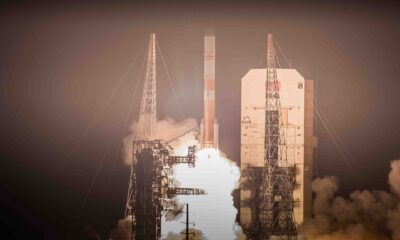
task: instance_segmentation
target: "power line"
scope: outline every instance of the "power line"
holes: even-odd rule
[[[277,41],[274,43],[276,43],[276,47],[277,46],[279,51],[282,55],[289,68],[293,67],[292,66],[291,63],[286,56],[284,52],[280,47]]]
[[[124,73],[118,81],[116,85],[115,85],[107,99],[103,104],[98,111],[95,112],[95,113],[82,133],[67,156],[67,157],[62,160],[57,170],[55,170],[52,176],[52,178],[58,174],[73,155],[75,153],[90,129],[98,120],[100,116],[104,113],[106,109],[111,102],[118,91],[132,66],[135,64],[137,59],[141,52],[142,51],[139,51],[128,66]]]
[[[159,45],[158,40],[156,40],[156,45],[158,50],[160,54],[163,65],[166,72],[167,77],[169,81],[170,86],[177,104],[178,107],[182,118],[185,118],[185,116],[184,114],[179,100],[174,86],[173,83],[172,79],[169,72],[163,55]]]
[[[134,90],[131,95],[130,103],[128,111],[123,125],[121,131],[121,135],[126,132],[127,132],[129,124],[129,120],[132,114],[136,95],[140,80],[140,76],[142,75],[144,68],[146,60],[146,56],[145,55],[140,68],[140,69],[136,77],[136,81],[135,85]],[[113,163],[115,163],[115,158],[116,160],[119,151],[122,151],[118,148],[117,148],[114,155],[114,159]],[[109,182],[113,171],[114,170],[113,167],[111,167],[110,172],[107,179],[108,179],[107,182]]]
[[[95,174],[92,179],[91,183],[87,191],[80,207],[77,213],[75,221],[76,221],[79,219],[88,199],[89,196],[92,191],[94,186],[97,179],[97,177],[103,165],[104,161],[106,157],[112,142],[112,140],[110,140],[109,144],[108,144],[106,149],[104,150],[103,155],[96,169]]]
[[[330,124],[328,119],[327,119],[318,105],[315,101],[310,100],[309,96],[307,96],[307,101],[312,101],[312,105],[315,107],[315,111],[318,118],[321,122],[330,137],[334,144],[337,150],[343,159],[359,185],[363,189],[364,185],[360,177],[356,171],[353,167],[352,164],[353,164],[357,165],[354,163],[355,161],[351,156],[347,149],[346,148],[343,142],[331,124]]]
[[[106,148],[103,152],[103,155],[97,167],[95,174],[87,191],[86,192],[85,196],[79,209],[76,216],[77,221],[80,217],[83,210],[84,209],[89,196],[93,189],[99,173],[103,165],[105,159],[112,143],[116,138],[117,140],[117,136],[115,136],[114,139],[110,140],[110,141]],[[133,101],[136,94],[138,84],[139,80],[139,76],[144,67],[144,61],[143,61],[138,75],[136,79],[135,88],[132,95],[128,114],[126,118],[125,124],[123,129],[126,129],[126,126],[130,115],[133,108]]]

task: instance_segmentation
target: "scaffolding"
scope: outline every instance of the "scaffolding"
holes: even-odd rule
[[[177,208],[174,198],[178,195],[200,195],[205,194],[204,190],[192,188],[181,188],[177,187],[173,177],[173,166],[176,164],[188,164],[189,167],[195,167],[196,153],[196,146],[189,146],[187,156],[177,156],[173,155],[173,149],[169,144],[187,134],[198,130],[196,129],[191,129],[180,134],[169,140],[159,140],[155,139],[157,129],[156,128],[157,119],[156,106],[156,38],[154,33],[151,33],[147,53],[147,58],[146,71],[139,115],[138,128],[133,145],[133,152],[127,200],[125,210],[125,219],[130,219],[131,238],[138,240],[158,240],[161,236],[161,217],[173,211]]]
[[[293,193],[295,182],[295,171],[294,166],[289,164],[287,160],[285,134],[283,126],[279,91],[280,89],[280,84],[277,77],[276,66],[276,53],[274,47],[272,35],[268,34],[267,55],[266,93],[265,114],[265,127],[264,162],[262,177],[262,186],[260,196],[260,203],[258,229],[258,239],[268,239],[273,236],[282,237],[286,239],[297,239],[297,233],[294,218],[293,208],[294,204],[293,199]]]
[[[188,149],[188,154],[185,156],[176,156],[172,155],[171,147],[162,140],[141,140],[133,142],[133,156],[128,195],[125,214],[125,218],[131,219],[131,237],[136,240],[147,239],[160,239],[161,235],[161,220],[162,216],[177,208],[174,198],[178,195],[201,195],[205,194],[204,190],[193,188],[178,188],[173,178],[173,165],[178,164],[188,164],[189,167],[195,167],[195,161],[196,147],[191,145]]]

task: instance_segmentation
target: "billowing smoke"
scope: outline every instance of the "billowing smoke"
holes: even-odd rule
[[[400,238],[400,205],[398,205],[396,209],[393,209],[389,210],[388,215],[388,227],[392,232],[392,238],[395,240],[399,240]]]
[[[128,216],[126,219],[122,219],[118,221],[118,223],[117,227],[111,230],[109,239],[116,240],[128,240],[132,239],[131,236],[131,226],[132,224],[131,217]]]
[[[184,165],[179,165],[175,167],[175,177],[177,181],[181,183],[179,187],[191,187],[204,189],[207,193],[206,195],[194,196],[180,196],[176,199],[181,203],[189,203],[189,221],[195,224],[193,228],[200,230],[205,238],[201,239],[237,239],[242,230],[235,222],[237,210],[233,205],[232,191],[237,187],[240,176],[239,168],[235,164],[225,157],[221,156],[219,151],[215,149],[204,149],[198,152],[198,157],[195,168],[189,168]],[[164,221],[162,231],[165,239],[170,239],[169,236],[181,233],[185,226],[182,222],[186,219],[183,217],[174,221]]]
[[[327,177],[315,179],[312,184],[312,189],[315,194],[313,213],[314,215],[313,219],[306,220],[299,230],[301,234],[309,240],[329,240],[344,239],[359,240],[391,239],[400,240],[400,176],[400,159],[392,162],[388,180],[392,193],[377,190],[369,191],[356,191],[350,194],[349,198],[335,197],[338,187],[339,180],[335,177]]]
[[[398,161],[393,161],[391,164],[391,172],[389,173],[388,180],[390,186],[393,193],[400,197],[400,160],[396,160]]]
[[[396,209],[390,209],[388,213],[388,221],[387,225],[388,227],[392,232],[392,238],[396,240],[400,240],[400,204],[398,204]],[[398,161],[393,161],[391,165],[391,172],[389,173],[389,177],[388,181],[392,191],[400,200],[400,160],[396,160]]]
[[[190,236],[189,234],[189,239],[192,240],[208,240],[208,238],[206,238],[200,230],[192,228],[189,228]],[[185,238],[185,231],[180,231],[182,232],[178,233],[169,232],[165,239],[172,240],[181,240]]]
[[[388,176],[388,181],[391,191],[371,190],[355,191],[346,198],[336,195],[339,188],[339,178],[331,176],[315,179],[312,184],[312,189],[315,195],[312,219],[308,219],[299,227],[300,239],[317,240],[336,240],[340,239],[357,240],[382,240],[389,239],[400,240],[400,160],[391,162],[391,170]],[[176,198],[179,207],[189,202],[189,218],[191,225],[192,239],[237,239],[242,236],[241,229],[235,221],[237,210],[233,205],[232,191],[237,187],[240,176],[239,168],[216,149],[204,149],[198,152],[198,157],[195,168],[190,168],[186,165],[182,164],[174,167],[175,180],[179,183],[179,187],[200,188],[206,191],[208,195],[196,196],[180,196]],[[195,119],[188,119],[181,122],[176,122],[170,118],[157,122],[155,138],[167,140],[173,138],[179,134],[197,126]],[[182,239],[185,228],[185,209],[178,209],[173,216],[168,216],[168,222],[164,215],[162,223],[162,239]],[[173,143],[175,154],[180,155],[186,154],[187,147],[197,143],[194,135],[190,134]],[[132,142],[135,138],[135,132],[138,123],[132,123],[131,128],[131,134],[124,139],[124,159],[126,163],[130,163],[132,154]],[[124,239],[129,235],[128,220],[121,220],[118,226],[112,233],[115,237],[111,239]]]
[[[197,127],[197,123],[195,119],[191,118],[186,119],[181,122],[177,122],[171,118],[166,118],[166,119],[158,121],[155,127],[155,136],[153,136],[153,139],[169,140],[184,132]],[[132,162],[133,147],[132,143],[136,136],[138,128],[138,122],[134,121],[130,127],[130,135],[126,136],[123,140],[123,156],[125,164],[131,164]],[[193,134],[189,134],[180,138],[176,141],[171,144],[171,145],[177,153],[184,153],[188,146],[196,144],[196,141]]]
[[[162,222],[162,239],[183,239],[186,225],[182,223],[186,218],[186,208],[182,208],[186,202],[189,204],[189,221],[195,223],[190,225],[191,239],[237,239],[241,233],[241,229],[235,221],[237,210],[233,205],[232,191],[238,187],[238,181],[240,177],[240,171],[236,164],[225,157],[216,149],[204,149],[198,152],[195,168],[189,168],[186,164],[175,165],[174,170],[175,179],[179,187],[198,188],[205,190],[207,195],[185,196],[178,196],[176,199],[178,206],[176,211],[164,216]],[[156,134],[153,139],[169,140],[186,131],[198,127],[195,119],[187,119],[181,122],[177,122],[171,118],[167,118],[164,120],[158,121],[156,127]],[[176,155],[186,155],[188,146],[198,144],[194,134],[187,134],[171,144]],[[130,128],[131,134],[123,139],[123,146],[124,162],[128,164],[132,163],[132,143],[138,128],[137,122],[133,122]],[[111,239],[128,239],[123,237],[129,236],[129,219],[127,220],[120,220],[118,227],[113,230],[113,235],[119,237]]]

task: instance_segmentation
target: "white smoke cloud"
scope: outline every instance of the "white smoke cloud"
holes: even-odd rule
[[[197,229],[189,228],[189,234],[190,232],[189,239],[192,240],[209,240],[203,235],[202,231],[201,231]],[[179,233],[177,233],[169,232],[165,239],[172,240],[181,240],[185,239],[185,234],[186,232],[184,230]]]
[[[173,118],[167,118],[163,120],[157,121],[155,128],[155,136],[153,136],[153,139],[169,140],[184,132],[197,127],[197,123],[195,119],[191,118],[186,119],[180,122],[176,122]],[[132,162],[133,147],[132,143],[136,138],[138,127],[138,122],[134,121],[130,127],[130,134],[123,139],[123,158],[125,163],[130,165]],[[183,154],[187,149],[188,146],[193,145],[197,143],[195,139],[193,134],[188,134],[179,139],[171,144],[172,147],[174,147],[175,152]]]
[[[314,217],[311,219],[307,219],[299,229],[300,233],[309,240],[325,240],[348,239],[360,240],[391,239],[400,240],[400,207],[399,203],[400,189],[400,159],[392,162],[388,181],[393,194],[383,191],[373,190],[375,191],[356,191],[350,194],[349,198],[339,197],[335,197],[338,187],[338,179],[335,177],[327,177],[315,179],[312,184],[312,189],[315,194],[314,206],[313,211]]]
[[[227,158],[220,156],[220,153],[215,149],[204,149],[198,152],[198,157],[195,168],[189,168],[183,164],[175,166],[175,178],[181,183],[180,187],[191,187],[204,189],[208,195],[194,196],[178,196],[177,200],[182,203],[189,203],[189,220],[195,223],[194,228],[201,230],[206,239],[237,239],[241,232],[240,228],[235,221],[237,210],[233,205],[232,191],[237,188],[240,175],[239,168]],[[180,221],[173,221],[171,222],[165,222],[162,229],[164,236],[168,236],[171,232],[178,233],[185,227]]]
[[[316,240],[335,240],[342,239],[351,240],[400,239],[400,160],[391,162],[391,170],[388,176],[388,181],[391,191],[390,193],[376,190],[370,191],[355,191],[347,198],[335,195],[339,187],[337,177],[330,176],[315,179],[312,184],[312,189],[315,195],[313,210],[314,218],[305,220],[299,228],[299,239]],[[237,187],[240,176],[239,168],[227,158],[221,157],[218,151],[211,149],[206,149],[199,152],[195,168],[189,168],[184,165],[179,165],[174,168],[176,180],[184,187],[202,188],[209,194],[202,196],[180,196],[176,198],[180,204],[189,203],[190,209],[190,220],[197,224],[191,228],[198,233],[194,239],[244,239],[241,229],[235,221],[237,211],[233,204],[232,191]],[[153,138],[168,140],[190,129],[197,127],[195,119],[188,119],[181,122],[177,122],[170,118],[157,122],[156,131],[157,135]],[[162,233],[163,239],[183,239],[182,231],[186,226],[180,222],[182,218],[172,221],[168,221],[164,218],[162,224]],[[135,133],[138,123],[134,122],[131,126],[131,134],[124,139],[124,162],[130,165],[132,154],[132,142],[135,138]],[[189,134],[175,142],[173,146],[176,154],[181,155],[185,154],[188,146],[198,143],[193,135]],[[118,239],[125,240],[129,233],[127,220],[121,220],[117,228],[113,230],[111,239]]]
[[[192,235],[190,239],[237,239],[242,233],[239,225],[235,221],[237,210],[233,205],[232,191],[238,187],[238,181],[240,177],[240,171],[236,164],[225,157],[220,156],[220,152],[214,149],[206,149],[198,152],[196,164],[196,168],[189,168],[186,164],[181,164],[174,167],[175,180],[182,187],[197,188],[204,189],[208,195],[196,196],[178,196],[176,200],[178,204],[189,203],[190,209],[189,213],[190,221],[196,223],[191,228],[195,235]],[[186,131],[197,127],[197,122],[193,119],[187,119],[181,122],[177,122],[171,118],[167,118],[157,122],[156,129],[156,135],[153,139],[169,140]],[[165,215],[162,221],[162,239],[181,239],[185,236],[181,234],[185,227],[181,222],[185,213],[180,213],[175,216],[168,215],[168,222]],[[132,143],[136,137],[138,124],[135,120],[130,127],[130,135],[123,139],[123,150],[124,162],[128,164],[132,163]],[[198,144],[194,134],[187,134],[171,144],[176,155],[186,155],[188,146]],[[124,236],[130,231],[123,227],[128,225],[126,220],[122,220],[120,226],[114,231],[114,235],[118,233],[119,235]]]

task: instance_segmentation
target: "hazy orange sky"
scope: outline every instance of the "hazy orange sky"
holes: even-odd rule
[[[130,122],[137,117],[143,75],[140,71],[149,32],[156,32],[159,44],[166,61],[184,117],[180,113],[162,65],[158,62],[158,112],[160,118],[169,116],[179,120],[189,116],[200,120],[202,116],[203,58],[203,36],[206,28],[213,27],[216,37],[216,87],[217,115],[220,126],[220,147],[232,160],[239,161],[240,125],[240,79],[251,68],[263,68],[267,33],[273,33],[280,47],[296,69],[307,78],[315,80],[317,100],[320,107],[335,128],[358,164],[354,166],[368,188],[386,188],[390,160],[400,157],[400,128],[398,124],[400,95],[400,33],[399,4],[395,2],[353,4],[286,1],[282,3],[260,2],[200,1],[133,3],[47,3],[38,4],[19,1],[3,5],[0,9],[0,108],[1,149],[0,184],[1,202],[7,209],[1,220],[7,218],[17,226],[3,225],[11,232],[18,232],[18,225],[32,234],[58,234],[76,230],[72,221],[90,184],[101,157],[105,154],[106,158],[79,224],[93,224],[105,235],[122,215],[125,202],[129,171],[123,164],[120,152],[122,138],[127,134],[126,119]],[[322,126],[317,124],[319,147],[314,169],[317,176],[336,175],[341,179],[342,193],[346,193],[359,187]],[[65,161],[89,124],[89,128],[73,155]],[[131,97],[136,88],[133,112],[128,115]],[[111,96],[112,90],[126,73],[120,88]],[[136,54],[139,59],[129,68]]]

